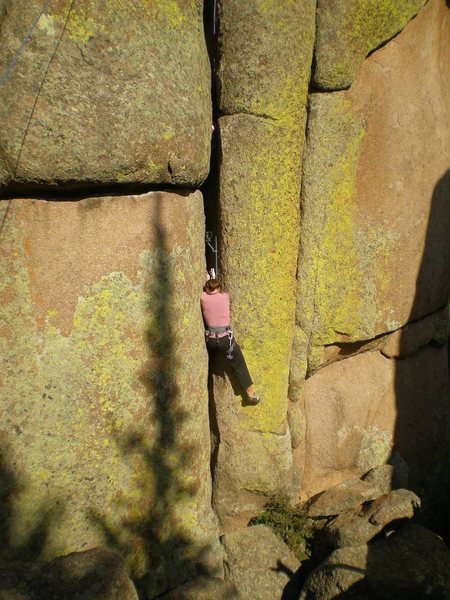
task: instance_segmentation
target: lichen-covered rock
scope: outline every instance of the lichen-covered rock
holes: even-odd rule
[[[450,596],[450,553],[446,545],[439,536],[418,525],[408,525],[385,539],[376,540],[366,545],[338,549],[309,576],[300,594],[300,600],[311,600],[315,599],[328,600],[343,598],[353,599],[380,598],[391,600],[397,598],[420,599],[425,597],[447,600]]]
[[[275,4],[267,0],[250,0],[244,3],[239,0],[223,0],[218,4],[220,29],[219,44],[219,66],[217,75],[219,82],[219,108],[222,114],[248,113],[272,120],[290,120],[293,127],[304,111],[306,91],[309,83],[315,30],[315,2],[311,0],[301,0],[297,2],[283,0]]]
[[[315,67],[313,75],[313,82],[319,88],[326,90],[337,90],[349,87],[355,78],[364,58],[373,50],[397,34],[416,14],[427,0],[351,0],[344,3],[339,0],[319,0],[317,7],[317,33],[315,49]]]
[[[304,468],[300,491],[301,496],[308,497],[349,479],[359,477],[371,468],[388,461],[392,455],[393,446],[409,469],[408,487],[421,496],[428,487],[429,475],[448,461],[448,445],[441,442],[449,437],[450,414],[448,406],[449,390],[446,347],[437,348],[428,346],[415,354],[400,361],[389,360],[377,352],[367,352],[324,367],[306,381],[305,389],[306,446],[303,461]]]
[[[222,541],[225,552],[225,568],[226,578],[235,584],[243,600],[252,600],[256,598],[260,600],[272,600],[276,598],[281,598],[284,588],[289,581],[289,572],[294,573],[300,565],[298,560],[293,553],[283,541],[275,535],[271,529],[262,525],[245,528],[223,536]]]
[[[168,183],[188,186],[202,182],[208,173],[211,121],[209,65],[203,33],[201,2],[186,0],[139,2],[81,0],[75,3],[52,3],[40,17],[30,39],[0,90],[0,185],[19,186],[136,183]],[[0,22],[0,70],[3,74],[42,8],[42,2],[31,0],[22,6],[8,0]]]
[[[57,600],[138,600],[137,592],[127,573],[123,560],[115,553],[103,548],[95,548],[88,551],[74,553],[56,558],[48,563],[33,562],[29,563],[0,563],[0,600],[32,600],[36,599]]]
[[[8,554],[15,555],[35,542],[34,533],[41,533],[36,551],[45,558],[107,542],[119,548],[137,577],[150,570],[148,589],[162,591],[172,576],[179,585],[181,571],[186,578],[196,561],[212,566],[218,557],[217,529],[210,505],[209,436],[207,386],[207,360],[198,298],[204,275],[203,204],[200,192],[179,194],[154,192],[140,196],[88,198],[75,202],[32,200],[2,201],[4,209],[0,259],[0,303],[2,376],[0,380],[2,468],[8,475],[6,527],[8,531]]]
[[[448,165],[450,100],[446,92],[450,75],[450,21],[445,0],[431,0],[396,38],[366,60],[350,90],[335,94],[311,94],[302,190],[302,230],[299,269],[297,322],[307,336],[309,373],[325,362],[323,346],[367,341],[431,314],[448,303],[450,276],[450,237],[447,200],[450,184]],[[427,167],[422,167],[425,155]]]
[[[221,436],[221,443],[233,445],[245,435],[250,445],[244,450],[255,458],[253,480],[259,484],[270,479],[265,471],[268,461],[280,464],[277,471],[271,470],[275,482],[286,474],[285,465],[292,462],[289,437],[286,433],[287,388],[295,303],[295,280],[299,233],[299,193],[307,92],[315,28],[315,3],[311,1],[273,3],[259,0],[242,3],[236,0],[220,2],[219,110],[221,115],[219,122],[220,152],[219,167],[222,275],[232,300],[232,321],[238,341],[242,343],[251,374],[263,399],[258,407],[249,407],[236,402],[239,418],[235,421],[237,430],[229,430],[229,437]],[[215,379],[213,400],[217,405],[220,381]],[[258,492],[273,490],[273,484],[264,485]],[[230,466],[221,462],[220,468],[224,474]],[[268,439],[271,456],[264,458]],[[229,477],[234,480],[237,476],[230,471]]]
[[[285,423],[277,432],[259,431],[259,407],[247,405],[240,395],[234,393],[227,376],[228,372],[226,359],[215,361],[213,368],[213,385],[214,405],[212,427],[214,446],[212,454],[213,488],[213,506],[219,518],[222,532],[232,530],[238,526],[245,527],[250,519],[263,508],[266,498],[261,492],[268,494],[282,491],[289,492],[292,473],[291,437]]]

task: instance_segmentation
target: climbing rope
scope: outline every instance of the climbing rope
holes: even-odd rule
[[[48,0],[45,5],[36,18],[26,35],[23,39],[21,44],[15,53],[12,59],[7,68],[3,74],[0,79],[0,88],[5,83],[10,73],[14,67],[18,60],[21,53],[30,39],[33,32],[35,28],[43,14],[45,14],[52,0]]]
[[[40,94],[45,82],[52,63],[63,37],[65,32],[76,0],[72,0],[65,20],[64,25],[54,50],[51,56],[49,61],[37,94],[31,111],[22,141],[17,159],[14,170],[14,176],[16,176],[22,153],[25,142],[34,114],[36,107]]]

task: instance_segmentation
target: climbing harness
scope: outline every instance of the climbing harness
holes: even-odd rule
[[[234,333],[230,330],[228,333],[229,342],[230,344],[229,349],[226,355],[226,358],[230,360],[233,359],[233,352],[235,345],[233,334]]]
[[[219,333],[226,333],[229,340],[229,348],[227,352],[226,356],[229,360],[233,359],[233,352],[235,347],[234,334],[229,326],[220,326],[216,327],[212,326],[207,326],[205,333],[206,338],[208,339],[212,338],[219,339]]]

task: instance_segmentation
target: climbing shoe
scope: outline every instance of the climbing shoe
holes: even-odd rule
[[[257,395],[255,394],[251,396],[248,396],[247,401],[249,404],[256,405],[260,402],[261,398]]]

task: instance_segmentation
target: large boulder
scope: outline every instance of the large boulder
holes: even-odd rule
[[[199,303],[204,270],[203,204],[200,192],[179,194],[154,192],[138,196],[89,198],[74,202],[34,200],[2,201],[3,217],[0,259],[0,304],[2,377],[0,381],[2,468],[8,475],[8,489],[4,491],[6,543],[2,549],[13,556],[27,549],[40,532],[36,553],[44,558],[91,547],[105,541],[120,549],[136,577],[151,572],[148,588],[162,591],[167,581],[189,576],[189,566],[198,562],[211,569],[220,559],[217,529],[211,506],[211,493],[207,383],[207,361]]]
[[[450,99],[447,90],[450,77],[450,21],[445,0],[431,0],[395,39],[373,54],[365,62],[349,91],[330,94],[312,94],[303,176],[301,249],[299,263],[297,321],[306,338],[310,373],[326,361],[323,346],[367,341],[429,315],[448,303],[450,276],[450,237],[447,200],[450,184],[448,165]],[[304,356],[296,359],[304,364]]]
[[[385,539],[375,540],[369,544],[339,549],[332,553],[308,578],[300,594],[300,600],[331,600],[335,598],[365,600],[369,598],[383,598],[383,600],[420,600],[427,597],[445,600],[450,599],[450,553],[444,542],[437,535],[418,525],[408,525]]]
[[[299,193],[307,93],[315,29],[315,3],[310,0],[295,3],[283,2],[275,5],[257,0],[243,3],[237,0],[220,1],[220,37],[218,73],[219,85],[219,118],[220,156],[219,167],[222,275],[232,299],[232,323],[257,387],[264,400],[255,408],[235,400],[237,415],[233,432],[227,425],[228,413],[218,424],[220,436],[242,456],[242,450],[255,457],[253,483],[237,482],[240,486],[256,492],[255,498],[260,498],[260,492],[268,491],[268,486],[258,487],[270,478],[265,471],[268,462],[274,465],[272,476],[276,481],[284,477],[286,463],[292,460],[286,425],[287,401],[287,386],[295,304],[295,280],[299,233]],[[212,398],[215,405],[222,403],[218,395],[231,393],[222,386],[220,374],[214,377]],[[218,468],[224,473],[230,470],[231,462],[223,463],[220,454]],[[243,435],[247,443],[239,449],[235,440],[242,440]],[[283,489],[290,483],[285,479]],[[227,488],[218,481],[220,489]],[[230,434],[225,438],[225,428]]]
[[[304,456],[300,458],[303,464],[303,475],[300,487],[300,497],[308,497],[352,478],[359,477],[372,468],[393,458],[393,450],[400,456],[409,472],[408,486],[421,495],[427,487],[432,473],[448,460],[447,442],[449,434],[450,414],[448,404],[449,392],[447,348],[429,345],[413,355],[400,361],[388,359],[379,352],[367,352],[323,367],[305,382],[305,399],[306,443]]]
[[[324,526],[314,541],[314,551],[325,556],[333,550],[340,547],[357,546],[367,543],[388,526],[395,528],[401,520],[410,519],[415,516],[420,505],[420,500],[413,492],[403,489],[395,490],[361,506],[357,509],[347,511],[339,515]]]
[[[48,563],[0,563],[0,600],[35,600],[39,599],[56,600],[138,600],[138,596],[135,588],[127,573],[123,560],[115,553],[103,548],[95,548],[88,551],[74,553],[54,559]]]
[[[314,85],[325,90],[334,90],[348,88],[353,81],[364,59],[373,50],[394,36],[409,22],[427,0],[385,0],[381,2],[374,0],[348,0],[344,3],[339,0],[318,0],[317,11],[317,33],[315,49],[315,66],[313,74]]]
[[[226,578],[236,586],[243,600],[252,600],[256,598],[260,600],[272,600],[276,598],[281,598],[284,588],[288,583],[290,578],[300,565],[299,561],[285,543],[274,534],[272,530],[262,524],[245,529],[241,529],[223,536],[222,541],[225,552],[225,568]]]
[[[37,24],[0,90],[0,186],[75,186],[83,183],[114,185],[120,183],[167,183],[186,186],[202,183],[208,173],[211,121],[209,62],[203,35],[202,2],[182,0],[125,3],[120,1],[80,0],[75,3],[53,3],[39,16],[43,2],[31,0],[21,7],[12,0],[7,0],[0,16],[0,74],[4,73],[37,17]]]

